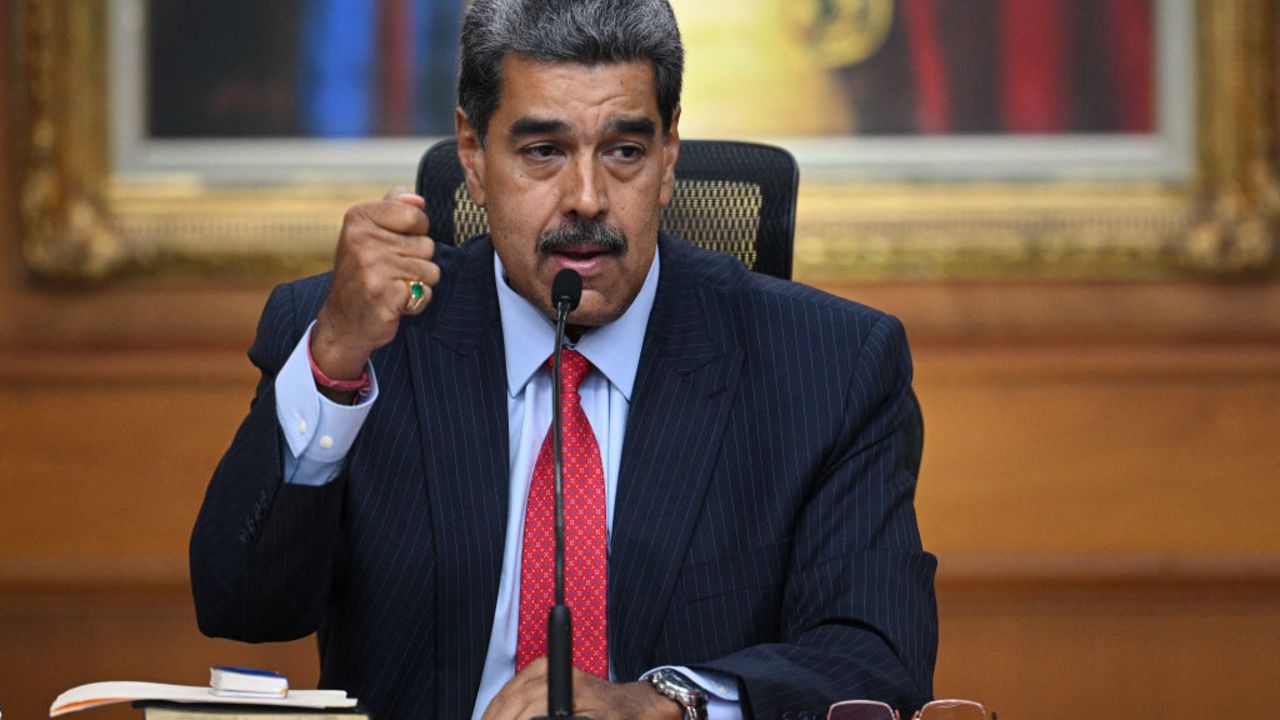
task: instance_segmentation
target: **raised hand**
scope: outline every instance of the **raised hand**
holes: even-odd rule
[[[325,303],[319,313],[311,338],[311,352],[316,364],[327,376],[336,380],[357,379],[371,354],[394,338],[402,315],[421,313],[430,300],[432,289],[440,279],[440,268],[433,262],[434,242],[427,236],[428,222],[423,210],[425,200],[401,186],[395,186],[381,200],[354,205],[346,212],[336,251],[332,285]]]

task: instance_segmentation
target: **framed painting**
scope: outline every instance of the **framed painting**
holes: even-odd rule
[[[679,0],[673,0],[688,53],[681,135],[762,140],[791,149],[802,167],[794,273],[809,282],[916,279],[1146,279],[1274,273],[1280,205],[1279,0]],[[18,56],[16,157],[23,255],[33,272],[46,278],[253,281],[322,269],[328,264],[343,209],[411,178],[421,151],[451,127],[459,0],[287,0],[268,4],[237,0],[214,4],[118,0],[54,3],[18,2],[12,45]]]

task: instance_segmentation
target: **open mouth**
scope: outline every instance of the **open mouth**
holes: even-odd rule
[[[595,245],[582,245],[551,250],[547,255],[558,269],[570,268],[575,270],[584,277],[589,277],[598,273],[611,256],[617,254],[612,251]]]
[[[601,256],[612,254],[609,250],[595,246],[582,245],[573,247],[561,248],[554,250],[552,254],[563,256],[570,259],[585,260]]]
[[[539,239],[537,249],[559,269],[573,269],[586,278],[603,271],[610,256],[622,256],[627,250],[626,236],[616,227],[599,222],[565,224],[544,232]]]

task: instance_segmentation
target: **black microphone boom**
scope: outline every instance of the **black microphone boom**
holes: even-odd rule
[[[561,398],[561,354],[568,314],[579,305],[582,291],[582,278],[576,271],[567,268],[559,271],[553,280],[551,300],[557,314],[555,345],[552,371],[554,388],[552,425],[553,445],[555,536],[555,603],[550,610],[548,620],[548,718],[571,718],[573,710],[572,668],[572,624],[570,610],[565,603],[564,558],[564,529],[563,468]]]

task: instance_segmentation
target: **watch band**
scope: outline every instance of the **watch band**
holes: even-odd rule
[[[663,668],[646,675],[644,680],[652,684],[659,693],[683,706],[685,720],[707,720],[707,709],[708,697],[706,691],[694,683],[681,673],[671,668]]]

